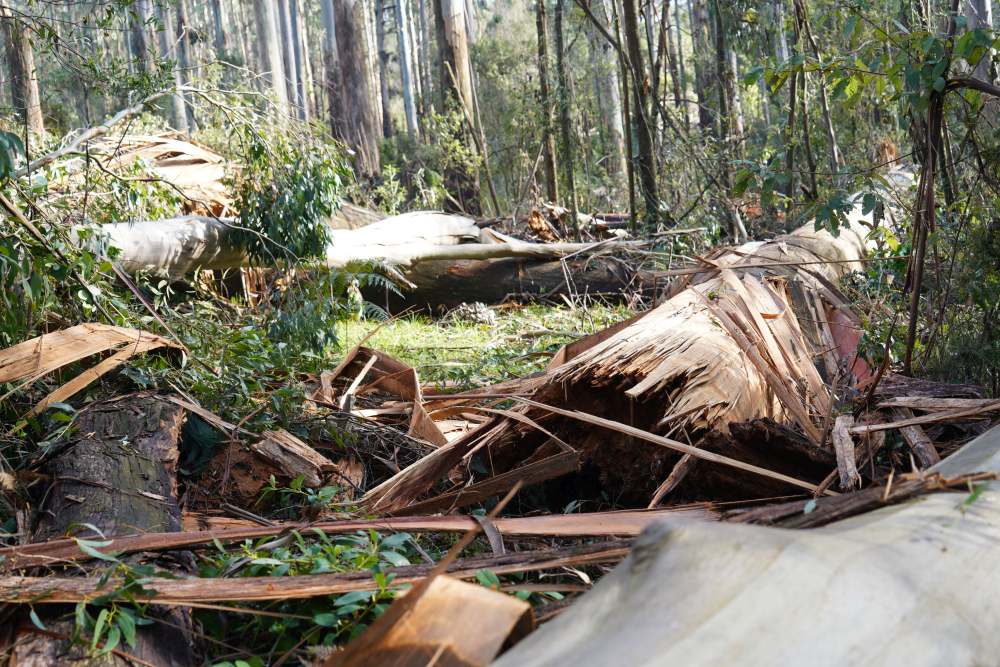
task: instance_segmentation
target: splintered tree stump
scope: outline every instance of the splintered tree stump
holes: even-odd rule
[[[91,524],[106,536],[181,531],[181,513],[177,499],[176,468],[180,435],[185,409],[146,393],[94,404],[80,414],[68,439],[46,464],[43,472],[49,477],[31,542],[41,542],[68,535],[100,540],[86,524]],[[116,665],[153,664],[159,666],[186,666],[194,663],[190,639],[191,615],[185,610],[152,607],[148,615],[157,622],[139,628],[134,649],[121,642],[117,651],[100,658],[88,657],[85,647],[68,642],[75,626],[69,609],[39,611],[47,630],[39,631],[25,616],[18,628],[12,663],[23,667],[72,663],[76,665]],[[190,557],[183,554],[163,554],[157,561],[157,566],[180,574],[190,570]],[[79,574],[78,567],[67,571]],[[128,660],[126,654],[139,660]]]

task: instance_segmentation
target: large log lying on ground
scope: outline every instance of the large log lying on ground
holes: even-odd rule
[[[331,239],[325,256],[327,266],[338,268],[371,261],[391,264],[405,272],[404,297],[370,293],[365,296],[379,304],[387,302],[391,309],[404,305],[452,307],[466,301],[499,302],[509,296],[579,294],[619,298],[625,293],[652,291],[657,278],[653,273],[634,272],[615,261],[589,261],[582,255],[564,264],[557,258],[593,249],[595,244],[571,243],[529,243],[480,228],[471,218],[430,212],[414,212],[379,220],[353,206],[340,212],[331,223]],[[239,230],[236,221],[199,216],[185,216],[171,219],[106,225],[101,228],[108,244],[121,250],[117,260],[127,272],[146,271],[180,280],[197,269],[223,270],[246,266],[251,262],[239,242]],[[606,242],[599,245],[602,250],[630,243]],[[275,247],[275,256],[283,254]]]
[[[445,260],[421,262],[406,272],[406,279],[416,287],[403,289],[401,294],[371,289],[364,294],[367,299],[394,312],[410,307],[433,309],[437,308],[450,309],[465,303],[481,302],[494,305],[512,299],[553,299],[565,294],[570,297],[585,296],[600,300],[618,301],[632,294],[651,295],[665,283],[655,272],[634,270],[619,262],[598,257],[560,261],[536,261],[517,258],[477,260]]]
[[[666,520],[651,527],[637,540],[629,558],[561,616],[534,633],[495,663],[497,667],[586,666],[622,664],[652,667],[663,665],[981,665],[1000,652],[1000,635],[994,630],[1000,619],[995,601],[1000,590],[1000,482],[990,481],[964,491],[931,495],[808,531],[730,524]],[[930,470],[948,478],[975,472],[1000,473],[1000,427],[994,428]]]
[[[51,481],[44,495],[31,541],[42,542],[69,534],[100,541],[92,526],[105,535],[132,534],[137,531],[172,532],[181,530],[181,514],[177,500],[176,465],[184,409],[146,394],[89,406],[77,419],[77,438],[62,445],[43,469]],[[165,611],[153,609],[149,614],[163,621],[137,629],[134,649],[122,641],[116,653],[100,658],[87,658],[84,649],[68,641],[73,634],[73,621],[59,620],[57,614],[39,611],[47,630],[42,631],[24,618],[16,630],[13,664],[24,666],[65,664],[69,660],[78,665],[134,665],[124,654],[133,655],[145,664],[182,667],[193,663],[189,632],[192,626],[188,612],[178,609]],[[182,572],[190,569],[183,556],[163,555],[157,564],[163,569]],[[57,567],[62,563],[56,558],[48,566]]]
[[[706,270],[679,287],[672,298],[626,324],[576,343],[561,354],[531,391],[536,404],[516,407],[517,417],[502,415],[428,456],[368,493],[365,500],[376,509],[399,512],[431,489],[448,471],[477,453],[485,457],[493,474],[517,479],[519,466],[555,456],[568,447],[577,450],[582,466],[595,466],[602,489],[621,493],[623,502],[642,503],[661,496],[654,489],[668,482],[675,467],[681,477],[694,458],[721,459],[695,446],[709,433],[727,433],[730,424],[766,417],[797,425],[814,448],[822,448],[822,421],[830,411],[832,381],[864,375],[868,369],[855,359],[860,324],[834,285],[841,276],[861,267],[872,220],[857,203],[837,236],[809,225],[765,243],[754,243],[718,252],[706,259]],[[788,486],[816,490],[819,479],[799,480]],[[553,476],[566,474],[565,467],[552,467]],[[652,440],[656,446],[638,443],[639,439]]]
[[[413,212],[394,216],[352,229],[331,229],[325,259],[327,266],[338,268],[361,262],[381,262],[406,267],[425,261],[518,257],[538,259],[550,259],[592,248],[595,244],[577,243],[529,243],[481,228],[471,218],[434,212]],[[117,260],[130,272],[144,270],[179,278],[195,269],[226,269],[247,265],[249,260],[239,242],[240,228],[236,220],[191,215],[168,219],[104,225],[100,229],[109,244],[122,250]],[[282,256],[281,248],[274,246],[275,256]]]

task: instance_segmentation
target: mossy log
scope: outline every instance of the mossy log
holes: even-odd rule
[[[42,542],[69,534],[83,538],[101,540],[94,528],[106,537],[155,532],[176,532],[182,529],[177,493],[176,469],[181,428],[186,414],[183,408],[150,395],[136,395],[91,405],[78,416],[74,431],[43,466],[47,481],[30,541]],[[36,667],[71,663],[78,666],[152,664],[163,667],[194,665],[190,636],[191,619],[188,610],[152,607],[149,616],[157,622],[138,628],[135,648],[122,642],[115,651],[99,658],[89,656],[85,646],[68,641],[74,633],[73,620],[65,620],[67,610],[38,610],[46,630],[40,629],[25,617],[17,626],[11,664]],[[160,554],[156,566],[179,573],[191,571],[191,557],[183,553]],[[78,566],[68,572],[79,573]]]

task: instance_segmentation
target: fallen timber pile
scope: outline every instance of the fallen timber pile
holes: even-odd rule
[[[751,648],[765,662],[815,661],[817,645],[846,662],[854,642],[834,649],[829,625],[872,614],[889,620],[865,625],[866,636],[885,652],[911,612],[930,608],[898,583],[917,574],[955,577],[972,565],[986,582],[994,568],[982,550],[992,545],[995,466],[979,441],[942,463],[938,462],[1000,412],[1000,401],[985,399],[976,388],[925,383],[870,370],[856,355],[857,321],[834,283],[865,254],[864,220],[857,211],[839,237],[805,228],[774,241],[714,252],[655,309],[562,349],[543,374],[460,394],[444,394],[422,385],[415,369],[376,350],[358,346],[336,368],[316,378],[308,408],[352,428],[365,422],[414,446],[414,460],[398,461],[284,431],[246,432],[179,396],[142,394],[90,404],[76,417],[86,438],[65,443],[36,464],[29,513],[21,513],[20,544],[0,550],[0,598],[14,623],[4,624],[20,664],[81,656],[60,616],[60,606],[87,601],[146,602],[175,632],[167,638],[146,627],[138,629],[136,645],[112,650],[113,661],[189,665],[190,626],[185,609],[222,603],[312,598],[374,589],[372,572],[209,578],[191,577],[190,559],[215,544],[257,539],[264,545],[367,529],[464,533],[457,546],[439,562],[386,568],[396,586],[414,587],[346,651],[328,656],[325,665],[397,660],[425,664],[444,655],[463,664],[487,664],[511,644],[524,641],[500,660],[515,664],[608,663],[613,654],[652,664],[657,655],[693,656],[705,663],[740,654],[767,629],[809,617],[809,632],[790,648],[778,640]],[[181,512],[175,470],[179,423],[196,416],[221,431],[251,464],[313,485],[348,482],[369,518],[325,515],[306,522],[260,525],[247,505],[223,512]],[[170,342],[147,332],[82,325],[0,351],[0,383],[34,381],[97,353],[111,355],[50,392],[62,403],[137,354],[176,349]],[[487,569],[497,574],[580,570],[618,563],[633,553],[610,579],[533,636],[530,608],[501,594],[459,582]],[[533,507],[562,508],[565,499],[605,490],[634,511],[516,516],[510,499],[533,497]],[[804,611],[846,580],[845,594],[829,600],[820,621],[789,608],[784,576],[793,574]],[[137,586],[100,556],[159,568]],[[952,638],[955,655],[985,655],[990,637]],[[959,584],[968,619],[993,588]],[[926,649],[936,619],[928,611],[905,634]],[[474,518],[453,511],[504,496],[490,516]],[[492,554],[461,557],[461,547],[481,531]],[[863,396],[848,413],[836,400],[851,385]],[[703,639],[725,635],[731,618],[746,619],[730,643]],[[899,433],[909,450],[890,450],[885,433]],[[874,576],[880,579],[878,605],[864,590]],[[88,466],[91,451],[113,465]],[[668,622],[681,628],[658,644]],[[738,600],[710,623],[722,601]],[[681,653],[692,641],[709,653]],[[937,550],[949,553],[949,565],[937,565]],[[124,431],[143,434],[121,447]],[[35,610],[46,630],[27,618]]]

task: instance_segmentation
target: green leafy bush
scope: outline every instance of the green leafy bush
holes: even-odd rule
[[[351,168],[342,148],[305,130],[286,132],[276,129],[273,135],[266,138],[257,128],[246,126],[241,129],[244,161],[242,169],[235,179],[236,207],[242,229],[241,239],[253,259],[268,263],[276,259],[287,261],[315,258],[323,255],[329,238],[327,220],[339,205],[340,199],[353,179]]]

